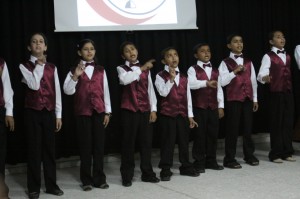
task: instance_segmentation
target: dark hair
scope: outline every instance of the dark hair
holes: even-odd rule
[[[283,33],[283,32],[279,30],[275,30],[270,32],[269,31],[268,38],[269,40],[273,40],[273,38],[276,32],[280,32]]]
[[[77,47],[76,45],[78,51],[81,51],[84,45],[88,43],[91,43],[94,47],[95,51],[96,49],[96,47],[94,41],[90,39],[84,39],[80,41],[77,45]],[[77,57],[75,61],[75,65],[77,65],[80,61],[82,58],[79,54],[78,56],[78,54],[76,51]],[[97,62],[96,54],[94,57],[94,61],[97,66],[98,60]]]
[[[132,45],[137,49],[138,49],[134,43],[130,41],[124,41],[120,46],[120,54],[123,55],[124,55],[124,48],[128,45]]]
[[[226,39],[227,44],[230,44],[233,38],[237,36],[239,37],[243,37],[241,35],[237,33],[233,33],[233,34],[228,35]]]
[[[176,47],[170,46],[166,48],[161,51],[161,60],[163,60],[164,59],[167,52],[171,50],[175,50],[177,53],[177,49],[175,48]]]
[[[209,44],[207,43],[198,43],[200,44],[196,44],[193,48],[193,53],[196,54],[198,50],[199,49],[204,46],[208,46],[209,48]]]
[[[34,35],[39,35],[43,37],[45,45],[48,46],[48,42],[47,38],[44,33],[40,32],[36,32],[30,35],[32,36],[29,37],[28,44],[30,47],[32,38]]]

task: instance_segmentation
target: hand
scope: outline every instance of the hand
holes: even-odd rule
[[[56,118],[56,125],[55,132],[59,132],[60,131],[62,126],[62,122],[61,118]]]
[[[154,59],[152,59],[148,61],[141,67],[142,72],[143,71],[148,70],[152,68],[153,68],[153,62],[157,61]]]
[[[150,113],[150,117],[149,121],[150,123],[154,123],[157,119],[157,116],[156,111],[155,113],[154,111]]]
[[[9,131],[14,131],[14,120],[13,116],[5,116],[5,121],[6,127],[10,128],[9,129]]]
[[[267,75],[263,77],[262,76],[262,81],[264,81],[266,83],[270,83],[272,78],[272,76]]]
[[[75,69],[74,73],[72,77],[73,80],[76,81],[78,80],[79,76],[81,76],[85,69],[85,64],[84,66],[82,59]]]
[[[214,80],[210,80],[212,81],[206,81],[206,83],[207,87],[216,88],[217,88],[217,84],[218,82]]]
[[[104,121],[103,122],[104,128],[106,128],[110,121],[110,115],[106,114],[104,117]]]
[[[257,111],[259,106],[258,107],[258,102],[253,102],[253,112],[256,112]]]
[[[218,110],[219,118],[220,119],[224,117],[224,109],[223,108],[219,108]]]
[[[234,71],[234,74],[237,74],[246,70],[246,68],[242,65],[238,65]]]
[[[176,73],[175,68],[169,67],[170,80],[172,84],[176,76]]]
[[[194,121],[194,120],[191,116],[189,119],[190,126],[189,124],[190,129],[191,128],[198,127],[198,123]]]

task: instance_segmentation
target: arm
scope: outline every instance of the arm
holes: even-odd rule
[[[194,68],[192,67],[191,66],[188,70],[188,78],[190,89],[194,89],[192,90],[196,89],[203,88],[207,86],[206,83],[208,81],[204,80],[198,80],[196,77],[196,73]]]
[[[251,62],[251,75],[250,79],[251,77],[251,81],[253,92],[253,102],[257,102],[258,101],[257,96],[257,83],[255,70],[253,65]]]
[[[232,79],[236,77],[235,73],[233,71],[231,72],[230,73],[224,61],[222,61],[219,67],[220,79],[219,81],[221,82],[221,86],[225,86],[229,84],[230,83]]]
[[[14,127],[13,108],[13,97],[14,93],[12,89],[9,75],[7,66],[5,62],[4,61],[4,65],[1,76],[3,87],[3,97],[4,99],[6,112],[5,121],[6,126],[8,127],[10,131],[14,131]]]
[[[159,94],[163,97],[166,97],[168,95],[174,84],[174,81],[172,84],[169,79],[166,83],[158,74],[156,76],[155,85]]]
[[[33,90],[38,90],[40,87],[40,80],[42,79],[44,70],[44,64],[40,65],[41,64],[36,64],[35,68],[34,68],[33,72],[30,71],[22,64],[21,63],[19,67],[23,76],[22,82],[26,84],[27,84],[28,87]]]
[[[106,73],[104,70],[103,86],[104,88],[104,98],[105,110],[106,116],[105,114],[103,124],[105,128],[106,128],[108,124],[110,121],[111,111],[112,113],[111,106],[110,95],[108,83]]]
[[[297,45],[294,52],[295,59],[299,69],[300,69],[300,45]]]
[[[257,76],[257,80],[263,84],[268,83],[269,83],[270,79],[269,72],[271,64],[271,62],[270,57],[266,54],[265,56],[264,54],[261,65],[259,72]]]
[[[157,113],[157,100],[153,85],[153,84],[150,71],[149,70],[148,81],[148,91],[150,106],[151,107],[150,120],[148,121],[153,122],[155,122],[157,118],[156,111]]]
[[[60,85],[57,72],[57,68],[55,67],[54,75],[55,85],[56,101],[55,109],[56,117],[56,130],[54,131],[58,132],[61,128],[62,124],[61,115],[62,117],[62,109],[61,92]]]
[[[120,67],[117,67],[118,76],[120,81],[121,86],[122,85],[126,85],[132,83],[133,81],[138,80],[140,75],[142,72],[140,68],[136,68],[138,69],[132,71],[128,71],[128,72],[123,69],[123,68],[119,66]]]
[[[74,81],[72,77],[74,75],[70,72],[69,72],[66,77],[65,81],[64,82],[63,89],[65,94],[69,95],[73,95],[76,91],[76,86],[78,82],[79,81]]]

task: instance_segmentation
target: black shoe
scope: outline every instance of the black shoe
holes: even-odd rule
[[[256,166],[259,165],[259,161],[256,157],[252,157],[250,158],[244,159],[246,163],[252,166]]]
[[[197,177],[201,174],[195,171],[197,170],[193,169],[187,169],[185,170],[180,170],[180,175],[183,175],[193,177]]]
[[[222,164],[225,166],[223,167],[234,169],[240,169],[243,167],[237,162],[228,162],[230,163],[226,163]]]
[[[110,186],[106,183],[105,183],[98,185],[94,185],[94,187],[102,189],[108,189],[109,187]]]
[[[128,187],[132,186],[132,182],[130,181],[124,180],[123,179],[122,184],[124,187]]]
[[[194,167],[194,170],[198,173],[205,173],[205,169],[201,167]]]
[[[206,165],[205,169],[206,168],[207,169],[218,170],[222,170],[225,168],[222,166],[217,164],[213,164],[209,165],[210,164]]]
[[[29,199],[38,199],[39,198],[39,194],[41,193],[37,192],[30,192],[32,193],[28,193],[28,195]]]
[[[147,182],[156,183],[160,182],[160,178],[159,180],[156,176],[144,177],[142,176],[141,180],[144,182]]]
[[[162,169],[160,173],[160,177],[161,181],[170,181],[171,177],[173,174],[170,169]]]
[[[91,191],[92,190],[92,186],[90,185],[83,185],[81,186],[84,192],[85,191]]]
[[[170,181],[171,177],[172,176],[166,176],[168,175],[164,176],[160,176],[161,181]]]
[[[64,193],[61,189],[57,188],[56,189],[50,190],[46,190],[45,193],[54,195],[58,196],[62,196]]]

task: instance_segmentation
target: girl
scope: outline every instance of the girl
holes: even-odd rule
[[[80,178],[82,182],[82,189],[85,191],[90,191],[92,186],[103,189],[109,188],[109,186],[106,182],[106,177],[103,171],[104,141],[105,139],[105,129],[110,121],[111,109],[110,95],[106,73],[103,67],[96,64],[95,61],[95,45],[93,41],[89,39],[83,39],[78,45],[78,65],[69,72],[65,80],[63,89],[67,95],[71,95],[75,94],[74,106],[74,110],[76,118],[76,125],[79,147],[81,164],[80,169]],[[93,163],[93,170],[91,173],[92,161]]]
[[[41,183],[41,161],[43,161],[45,185],[46,187],[46,193],[61,196],[63,192],[56,183],[55,143],[55,136],[54,131],[58,132],[61,128],[62,124],[61,117],[62,106],[61,101],[61,91],[56,67],[53,63],[46,62],[47,39],[43,33],[36,33],[31,36],[27,49],[30,51],[31,55],[29,60],[19,65],[19,67],[23,76],[22,82],[26,84],[25,109],[25,125],[27,132],[28,159],[27,182],[29,198],[39,198]]]

